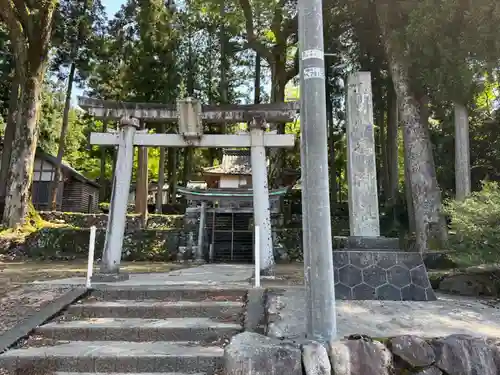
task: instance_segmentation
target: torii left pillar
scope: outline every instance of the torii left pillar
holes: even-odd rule
[[[120,122],[121,131],[119,132],[118,145],[118,151],[116,169],[113,179],[113,184],[109,217],[107,225],[106,236],[100,272],[95,274],[91,280],[95,282],[106,282],[127,280],[130,276],[124,273],[120,273],[120,267],[122,246],[126,225],[126,217],[129,192],[133,166],[134,154],[134,139],[136,132],[140,125],[139,120],[134,118],[122,118]]]

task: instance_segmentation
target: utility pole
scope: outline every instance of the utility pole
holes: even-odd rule
[[[304,273],[306,297],[307,338],[323,342],[328,342],[336,337],[336,320],[332,244],[328,168],[326,103],[322,6],[322,0],[298,0],[300,68],[300,91],[301,105],[300,109],[301,131],[302,210],[303,223]]]

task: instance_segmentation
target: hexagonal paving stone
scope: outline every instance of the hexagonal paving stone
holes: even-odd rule
[[[410,272],[407,268],[400,265],[396,265],[392,267],[387,271],[388,281],[389,283],[398,287],[402,287],[410,284],[411,283],[411,279]]]
[[[377,299],[383,300],[396,301],[401,301],[402,299],[402,294],[401,289],[400,289],[393,285],[389,284],[386,284],[381,286],[376,289],[376,293]]]
[[[339,272],[337,268],[334,268],[334,282],[335,284],[339,282]]]
[[[374,288],[364,283],[358,285],[353,288],[353,299],[356,300],[373,300],[375,297],[375,288]]]
[[[352,298],[352,289],[344,284],[339,283],[335,285],[335,295],[336,299],[345,300],[351,300]]]
[[[333,250],[333,264],[334,268],[340,268],[348,264],[349,264],[349,259],[348,252],[335,250],[334,252]]]
[[[426,290],[423,288],[413,284],[403,287],[401,290],[403,300],[408,301],[427,301],[427,297]]]
[[[411,270],[411,277],[412,281],[414,284],[424,288],[428,288],[430,287],[430,283],[426,269],[424,265],[421,265],[417,267],[412,269]]]
[[[364,269],[363,272],[363,281],[369,285],[375,287],[377,287],[383,285],[387,283],[387,273],[385,270],[378,266],[371,266],[369,267]]]
[[[393,252],[389,252],[379,251],[374,253],[373,258],[374,264],[384,269],[387,269],[397,264],[397,254],[399,253]]]
[[[411,269],[418,266],[422,264],[423,262],[422,256],[418,253],[414,252],[401,252],[397,253],[397,263],[402,263],[409,269]]]
[[[352,287],[361,283],[362,282],[362,278],[361,271],[360,269],[352,265],[348,265],[339,269],[339,281],[343,284]]]
[[[350,259],[350,264],[351,264],[361,269],[365,268],[371,265],[373,265],[373,252],[369,251],[351,251],[349,255]]]

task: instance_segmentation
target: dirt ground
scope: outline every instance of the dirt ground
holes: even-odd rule
[[[38,281],[86,275],[87,267],[86,262],[71,261],[67,262],[0,262],[0,335],[22,321],[26,319],[52,301],[70,289],[66,287],[59,288],[45,285],[31,285],[32,281]],[[127,262],[122,264],[123,272],[138,273],[145,273],[166,272],[186,267],[187,265],[167,263]]]

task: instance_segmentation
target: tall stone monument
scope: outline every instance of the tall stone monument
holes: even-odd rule
[[[375,148],[371,77],[370,72],[360,72],[349,76],[348,84],[347,107],[348,111],[347,122],[347,148],[348,196],[350,232],[351,236],[361,236],[376,237],[380,236],[378,190],[377,192],[377,176],[375,154]]]
[[[369,72],[358,72],[351,75],[348,80],[347,111],[348,109],[347,137],[349,209],[350,227],[350,237],[344,238],[342,248],[334,251],[333,255],[335,290],[337,299],[360,300],[412,300],[425,301],[437,299],[430,284],[421,253],[401,251],[398,238],[380,237],[379,210],[377,183],[371,77]]]

